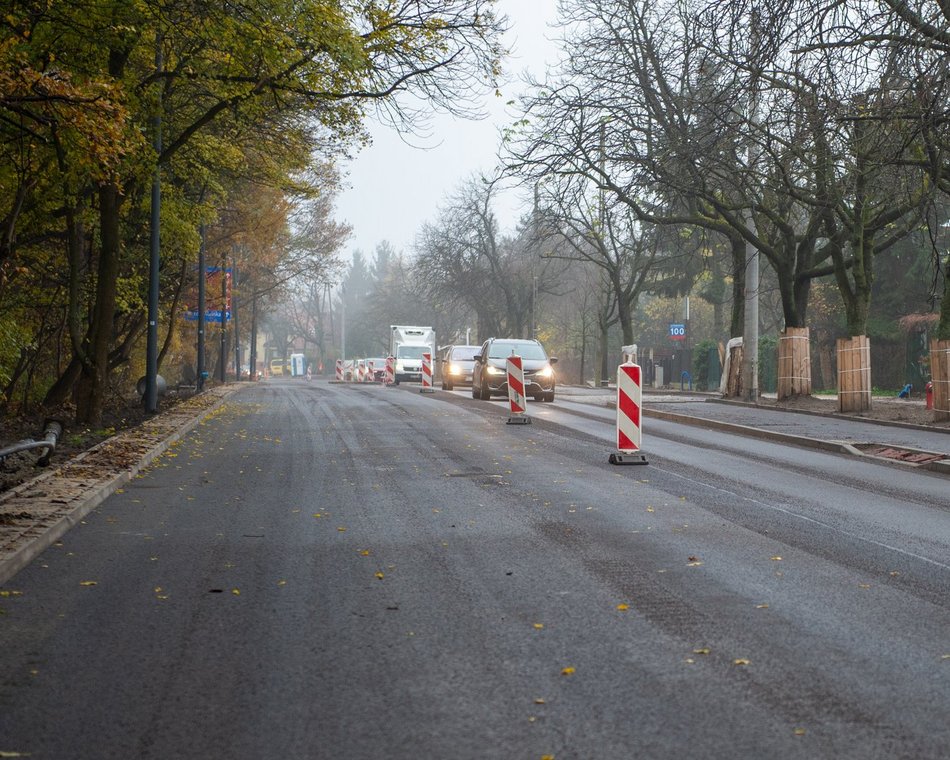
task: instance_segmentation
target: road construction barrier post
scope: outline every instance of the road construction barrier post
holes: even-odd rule
[[[375,382],[375,363],[369,360],[368,359],[366,364],[367,368],[366,382]]]
[[[508,396],[510,407],[510,414],[506,424],[530,424],[531,420],[526,411],[526,398],[524,388],[524,378],[522,357],[516,355],[508,356],[506,363]]]
[[[386,377],[385,384],[388,386],[395,386],[395,359],[392,355],[386,358]]]
[[[332,382],[340,383],[344,382],[344,364],[342,359],[337,359],[335,363],[335,380]]]
[[[422,386],[419,393],[435,393],[432,384],[432,357],[430,352],[424,352],[422,355],[422,367],[421,378]]]
[[[618,451],[610,455],[609,463],[619,465],[644,465],[649,463],[640,451],[641,445],[642,372],[639,365],[628,362],[618,366],[617,396],[616,437]]]

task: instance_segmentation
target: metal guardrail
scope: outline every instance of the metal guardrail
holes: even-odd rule
[[[40,449],[44,450],[37,461],[37,465],[45,467],[49,465],[51,457],[55,450],[56,445],[63,432],[63,424],[56,420],[45,420],[43,428],[43,440],[25,439],[10,445],[0,450],[0,463],[10,455],[24,451]]]

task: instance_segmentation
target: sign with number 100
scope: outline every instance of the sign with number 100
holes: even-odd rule
[[[671,323],[669,327],[669,335],[672,340],[685,340],[686,329],[684,324],[675,324]]]

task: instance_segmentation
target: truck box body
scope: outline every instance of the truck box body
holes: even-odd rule
[[[429,326],[419,326],[391,325],[391,354],[395,359],[395,380],[397,384],[403,380],[421,382],[422,370],[422,354],[428,352],[433,362],[435,355],[435,333],[433,328]]]

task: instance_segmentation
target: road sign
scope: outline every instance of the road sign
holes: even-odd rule
[[[671,323],[669,326],[669,335],[672,340],[685,340],[686,332],[686,328],[685,324],[679,323]]]

